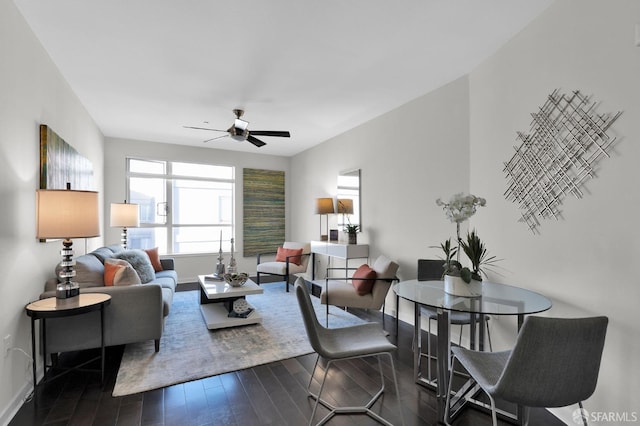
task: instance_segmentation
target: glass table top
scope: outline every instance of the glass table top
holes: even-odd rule
[[[528,290],[508,285],[494,283],[483,281],[482,288],[482,296],[471,298],[450,295],[444,292],[444,281],[429,281],[407,280],[394,284],[394,292],[401,298],[426,306],[454,311],[467,312],[481,314],[504,315],[524,315],[542,312],[551,308],[552,302],[541,294]]]

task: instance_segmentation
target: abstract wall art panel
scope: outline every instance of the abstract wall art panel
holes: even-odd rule
[[[276,253],[277,247],[283,244],[285,236],[285,171],[262,170],[245,168],[243,172],[243,257],[255,256],[259,253]]]
[[[93,171],[91,162],[86,158],[81,155],[71,146],[46,125],[40,125],[40,189],[65,189],[68,182],[72,190],[93,190]]]
[[[610,156],[610,151],[617,139],[611,135],[610,127],[618,118],[622,112],[600,114],[596,112],[598,104],[578,91],[565,95],[556,89],[547,98],[537,112],[531,114],[532,120],[529,133],[517,132],[517,139],[520,143],[511,159],[505,163],[504,171],[507,181],[507,188],[504,194],[506,200],[514,202],[521,211],[520,221],[526,224],[532,232],[537,233],[542,219],[559,219],[561,203],[565,197],[572,195],[582,199],[584,183],[590,179],[596,177],[598,163],[605,158]]]

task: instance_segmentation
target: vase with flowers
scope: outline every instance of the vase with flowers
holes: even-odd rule
[[[456,225],[457,246],[453,246],[450,238],[439,246],[444,254],[444,276],[445,292],[458,296],[473,297],[482,295],[481,280],[482,266],[495,261],[495,257],[488,255],[485,247],[475,231],[467,233],[466,241],[462,240],[460,234],[460,225],[474,215],[478,207],[486,206],[486,199],[470,194],[466,195],[459,193],[451,197],[450,202],[444,202],[440,199],[435,200],[437,205],[442,206],[448,219]],[[465,253],[471,262],[472,268],[463,267],[460,261],[460,251]]]

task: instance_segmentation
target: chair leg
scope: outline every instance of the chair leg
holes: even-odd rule
[[[451,367],[448,387],[446,391],[447,393],[445,405],[445,409],[444,418],[445,424],[450,425],[450,403],[452,391],[452,386],[455,366],[455,362],[456,358],[454,356],[451,362]]]
[[[327,296],[326,313],[326,327],[328,327],[329,311],[328,297]]]
[[[257,272],[257,280],[256,284],[259,285],[260,285],[260,272]]]
[[[492,425],[494,426],[498,426],[497,421],[497,416],[495,402],[494,398],[491,395],[487,394],[488,397],[490,401],[492,418]]]
[[[431,347],[431,339],[432,341],[431,332],[431,324],[432,318],[428,318],[428,326],[427,347],[427,368],[428,380],[431,381],[432,379],[432,375],[431,358],[432,354]]]
[[[318,355],[307,389],[308,395],[316,400],[314,406],[309,423],[310,426],[312,425],[317,411],[318,404],[321,404],[331,411],[315,425],[320,426],[329,421],[335,414],[365,414],[386,426],[393,426],[390,422],[371,410],[371,408],[385,391],[384,374],[382,367],[381,355],[385,354],[389,356],[390,363],[395,390],[401,417],[401,424],[404,426],[404,419],[395,367],[391,353],[385,352],[386,353],[370,354],[378,358],[378,366],[381,383],[380,389],[376,391],[375,395],[364,405],[360,406],[335,406],[324,400],[321,397],[329,370],[333,362],[357,358],[363,358],[358,356],[336,360],[327,360],[322,380],[318,394],[311,392],[311,384],[319,362],[320,357]]]
[[[319,355],[317,355],[313,370],[312,370],[309,382],[307,387],[307,391],[309,395],[313,396],[310,389],[311,388],[311,384],[315,375],[315,372],[317,368],[319,361]]]
[[[398,338],[399,326],[399,296],[396,294],[395,300],[396,298],[396,305],[395,303],[396,309],[396,317],[395,328],[396,342]]]
[[[523,406],[522,409],[523,414],[522,423],[523,426],[528,426],[529,422],[530,407],[526,406]]]
[[[382,324],[384,330],[385,322],[385,311],[386,303],[383,303],[382,310]]]
[[[490,351],[493,352],[492,345],[491,337],[490,332],[488,321],[488,318],[485,322],[486,326],[485,326],[487,333],[488,340],[489,346]]]
[[[397,399],[398,403],[398,408],[400,412],[401,422],[403,426],[405,425],[404,417],[402,407],[399,390],[395,367],[392,355],[390,353],[386,353],[389,357],[391,368],[394,384]]]
[[[579,401],[578,403],[580,411],[581,417],[583,421],[584,426],[588,426],[587,423],[587,417],[585,414],[585,412],[583,406],[582,401]]]
[[[309,426],[313,425],[313,420],[315,417],[316,412],[321,399],[321,395],[326,381],[327,374],[329,370],[332,361],[330,359],[324,369],[323,377],[318,394],[315,397],[316,400],[309,423]],[[327,422],[335,413],[334,409],[321,420],[316,424],[319,426]]]

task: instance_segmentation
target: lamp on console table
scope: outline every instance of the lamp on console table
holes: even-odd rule
[[[345,225],[347,222],[346,215],[350,215],[354,213],[353,204],[353,199],[337,199],[337,213],[343,215],[343,221],[342,225]]]
[[[127,232],[127,227],[139,227],[140,223],[139,218],[139,204],[129,204],[125,199],[124,203],[112,203],[110,210],[110,227],[123,227],[121,242],[122,245],[126,250],[128,241]]]
[[[69,183],[66,190],[37,190],[36,197],[36,233],[38,239],[63,239],[62,260],[60,264],[62,268],[59,276],[64,280],[57,285],[56,298],[61,299],[70,299],[79,295],[79,285],[71,280],[75,275],[72,245],[72,238],[85,238],[96,237],[100,235],[99,222],[98,193],[93,191],[85,191],[71,190]]]
[[[320,214],[320,241],[328,241],[328,214],[334,214],[334,207],[333,198],[316,198],[316,214]],[[322,234],[322,215],[327,215],[327,220],[326,218],[327,226],[327,234]]]

